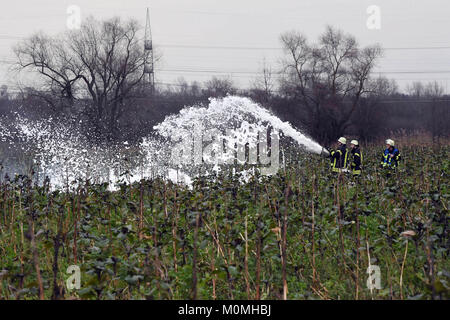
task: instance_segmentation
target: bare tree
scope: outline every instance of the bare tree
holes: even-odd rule
[[[205,84],[206,89],[205,90],[205,94],[206,94],[210,97],[223,97],[227,95],[228,94],[234,94],[238,91],[235,87],[231,78],[224,78],[212,77],[212,79],[208,80]]]
[[[377,77],[379,78],[370,79],[367,85],[367,95],[359,101],[359,106],[353,115],[352,126],[359,140],[366,142],[380,135],[380,133],[386,130],[384,122],[389,116],[386,113],[385,105],[381,105],[381,100],[384,99],[395,96],[398,91],[398,86],[395,80],[390,80],[384,77]]]
[[[69,47],[72,59],[68,62],[73,70],[81,70],[81,76],[84,92],[88,94],[92,102],[92,112],[98,125],[103,125],[103,129],[108,129],[112,132],[117,129],[117,121],[124,111],[126,99],[131,97],[132,91],[137,89],[143,77],[143,69],[145,61],[145,55],[143,47],[138,38],[139,25],[134,19],[124,23],[118,18],[114,18],[101,23],[91,18],[82,26],[80,31],[70,33],[69,40]]]
[[[251,91],[252,95],[258,101],[264,103],[268,103],[273,94],[274,89],[275,85],[274,86],[273,72],[272,68],[266,62],[264,59],[262,66],[260,75],[254,80],[253,87]]]
[[[379,46],[371,46],[360,49],[354,37],[328,26],[317,44],[309,44],[305,36],[295,31],[286,33],[281,36],[281,40],[286,56],[282,63],[284,76],[281,81],[281,88],[284,94],[298,100],[309,114],[311,134],[322,142],[328,142],[343,134],[351,123],[351,117],[357,109],[361,99],[367,92],[367,86],[370,74],[377,60],[383,52]]]
[[[448,132],[449,107],[446,101],[441,101],[445,91],[442,85],[441,85],[436,81],[428,83],[424,88],[423,92],[423,96],[430,100],[427,112],[426,111],[427,126],[432,135],[433,142],[440,143],[440,137],[445,136]]]
[[[423,94],[426,97],[436,99],[441,98],[444,94],[444,90],[443,86],[436,81],[434,81],[429,83],[424,87]]]
[[[60,37],[50,37],[42,33],[37,33],[14,47],[14,52],[17,58],[16,68],[19,70],[31,70],[36,72],[40,77],[39,90],[34,90],[34,94],[41,97],[49,103],[54,104],[47,96],[52,95],[62,98],[62,103],[60,107],[68,106],[69,107],[73,105],[75,90],[75,82],[80,79],[81,70],[72,69],[67,64],[69,52],[67,52],[64,40]]]
[[[8,98],[8,87],[6,85],[2,85],[0,88],[0,100],[7,100]]]
[[[94,122],[100,132],[118,133],[118,120],[126,110],[126,105],[139,89],[142,78],[145,59],[145,54],[143,46],[138,36],[140,27],[137,21],[131,20],[124,22],[118,17],[103,21],[98,21],[91,17],[84,22],[80,30],[70,31],[61,36],[52,38],[41,34],[35,35],[19,44],[15,50],[18,60],[19,67],[37,71],[48,88],[53,91],[59,90],[59,94],[72,102],[76,97],[90,100],[86,110],[89,116]]]
[[[416,98],[421,98],[425,94],[425,90],[424,85],[419,81],[415,81],[417,82],[413,82],[411,85],[407,85],[406,90],[409,94],[410,95]]]

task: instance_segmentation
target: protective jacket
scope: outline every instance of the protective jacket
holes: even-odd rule
[[[348,164],[348,152],[345,144],[340,146],[337,150],[332,150],[330,151],[331,161],[331,167],[333,172],[340,172],[343,170],[341,169],[346,169]]]
[[[352,157],[352,161],[350,165],[353,175],[361,175],[362,165],[363,160],[363,156],[361,151],[359,147],[357,147],[351,150]]]
[[[394,147],[390,147],[392,148],[385,149],[383,155],[381,159],[381,167],[386,168],[397,168],[401,159],[401,155],[398,149]]]

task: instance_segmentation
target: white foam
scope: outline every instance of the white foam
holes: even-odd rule
[[[41,176],[49,176],[52,186],[59,188],[67,187],[67,183],[79,179],[90,179],[95,183],[108,182],[112,191],[117,182],[131,183],[147,178],[162,177],[177,183],[191,185],[194,177],[199,174],[218,172],[222,169],[217,163],[203,170],[173,166],[170,160],[171,152],[176,142],[173,137],[181,137],[194,134],[201,134],[202,130],[215,129],[223,133],[227,130],[233,131],[233,138],[222,136],[230,146],[238,142],[255,140],[254,131],[265,130],[270,126],[274,131],[283,133],[308,151],[319,154],[323,151],[320,145],[295,128],[288,122],[284,122],[264,108],[247,98],[231,96],[221,99],[210,99],[209,106],[192,106],[183,108],[178,114],[169,116],[162,122],[154,127],[156,134],[144,138],[139,145],[133,146],[128,142],[113,146],[103,147],[91,144],[84,138],[76,124],[69,124],[51,119],[31,121],[17,115],[13,130],[5,121],[0,119],[0,141],[12,141],[20,138],[24,147],[24,152],[32,156]],[[251,171],[242,174],[247,181],[251,175]],[[226,154],[222,154],[223,158],[217,162],[224,161]],[[136,158],[126,161],[132,156]]]

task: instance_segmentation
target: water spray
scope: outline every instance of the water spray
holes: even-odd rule
[[[204,154],[200,154],[194,146],[192,151],[187,143],[184,153],[193,155],[192,164],[182,168],[172,165],[171,154],[180,140],[175,141],[173,137],[191,136],[197,134],[203,138],[206,131],[217,130],[220,134],[219,141],[226,141],[228,145],[243,144],[261,140],[260,133],[277,132],[283,137],[283,141],[299,149],[326,157],[330,156],[329,151],[287,122],[283,121],[269,111],[250,99],[236,96],[228,96],[222,99],[210,99],[209,105],[185,107],[177,114],[169,116],[154,128],[154,134],[144,138],[142,143],[137,146],[136,158],[131,162],[125,160],[130,152],[130,146],[121,145],[101,147],[89,144],[78,125],[64,123],[50,119],[35,121],[17,116],[10,131],[6,121],[0,120],[0,140],[10,141],[12,147],[16,148],[13,142],[18,138],[24,142],[22,146],[26,154],[32,154],[35,165],[39,167],[36,171],[49,176],[52,187],[63,188],[69,182],[79,179],[90,179],[96,183],[108,182],[111,188],[127,173],[125,182],[130,183],[144,179],[160,177],[179,183],[181,175],[186,183],[199,174],[209,174],[220,167],[209,168],[203,165]],[[275,157],[270,151],[270,159],[265,163],[259,158],[261,168],[274,168],[273,173],[278,171],[278,161],[274,161]],[[225,163],[225,159],[220,158],[217,163]],[[268,140],[263,148],[268,148]],[[200,128],[197,133],[193,128]],[[199,165],[205,170],[198,170]],[[274,147],[271,140],[270,148]],[[231,130],[232,135],[226,134]]]
[[[323,146],[320,154],[320,155],[324,157],[325,157],[325,158],[330,156],[330,152],[325,148]]]

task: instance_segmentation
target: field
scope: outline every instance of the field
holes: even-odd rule
[[[196,180],[192,190],[159,180],[145,181],[131,185],[121,185],[119,191],[109,192],[106,185],[73,184],[74,192],[50,191],[48,185],[34,186],[27,177],[19,176],[3,182],[0,187],[0,299],[309,299],[448,299],[450,283],[449,239],[450,171],[450,147],[431,148],[420,146],[410,146],[401,148],[404,159],[401,169],[389,176],[378,168],[380,148],[363,149],[366,161],[363,176],[359,182],[345,175],[333,176],[329,171],[329,160],[310,155],[296,163],[292,163],[275,176],[240,184],[235,176],[206,177]],[[80,266],[81,280],[79,289],[68,290],[66,280],[72,275],[66,272],[70,265]],[[380,286],[367,286],[369,264],[372,269],[379,267]]]

